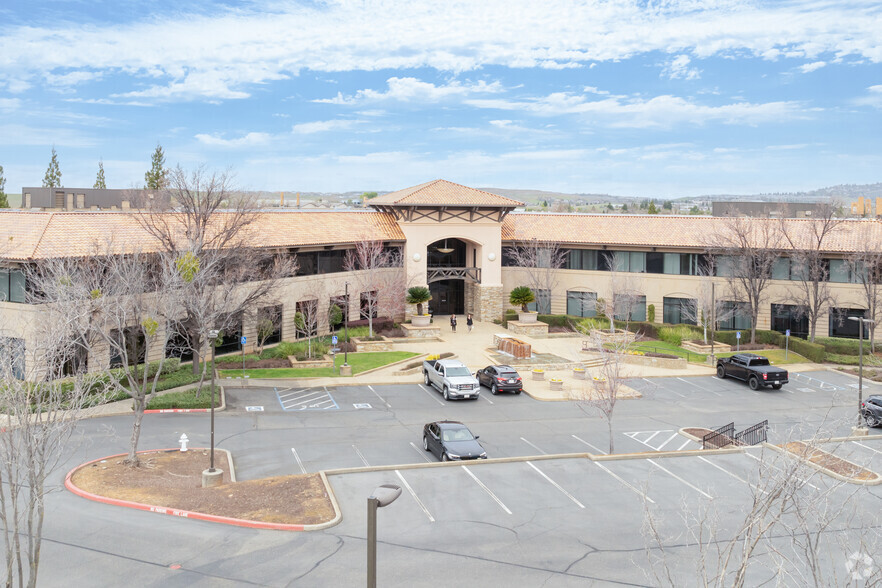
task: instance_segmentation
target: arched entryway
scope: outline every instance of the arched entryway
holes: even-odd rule
[[[445,238],[432,243],[428,246],[426,252],[428,285],[433,298],[429,303],[429,312],[434,315],[462,314],[466,313],[466,288],[464,270],[468,266],[466,241],[455,238]]]

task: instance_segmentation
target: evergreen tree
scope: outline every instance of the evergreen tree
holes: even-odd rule
[[[628,208],[626,203],[623,203],[621,210],[623,213],[628,211]]]
[[[4,175],[4,171],[2,166],[0,166],[0,208],[9,208],[8,198],[5,192],[5,186],[6,180]]]
[[[614,210],[614,206],[610,203],[607,203],[607,208],[608,210],[612,211]]]
[[[164,167],[165,163],[165,156],[161,145],[157,144],[156,148],[151,159],[151,169],[145,175],[146,188],[151,189],[163,189],[166,183],[168,172]]]
[[[664,201],[663,205],[663,209],[666,210],[672,210],[672,202],[668,200],[669,201]]]
[[[658,214],[659,212],[654,202],[655,201],[650,201],[649,205],[648,206],[647,213],[653,215]]]
[[[103,161],[99,159],[99,167],[95,183],[92,188],[99,189],[106,189],[105,175],[103,165]]]
[[[57,187],[61,186],[61,180],[62,174],[59,166],[57,154],[55,147],[53,145],[52,149],[50,162],[43,180],[43,187]]]

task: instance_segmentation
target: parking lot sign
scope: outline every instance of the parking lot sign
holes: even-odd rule
[[[240,340],[240,343],[243,345],[245,345],[247,340],[246,336],[242,336]]]
[[[338,337],[337,335],[333,335],[331,341],[332,345],[335,346],[338,344]]]

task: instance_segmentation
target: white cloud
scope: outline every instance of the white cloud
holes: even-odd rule
[[[47,83],[54,86],[61,86],[65,87],[79,84],[90,81],[103,79],[104,72],[82,71],[74,71],[64,74],[56,75],[48,72],[45,76]]]
[[[852,102],[857,105],[862,106],[869,106],[878,108],[882,108],[882,85],[874,85],[867,88],[868,95],[856,98]]]
[[[202,134],[196,134],[195,137],[200,143],[211,146],[230,148],[254,147],[268,143],[272,137],[270,134],[258,132],[250,132],[243,136],[235,139],[226,139],[218,135]]]
[[[0,110],[7,111],[17,110],[21,105],[21,100],[17,98],[0,98]]]
[[[349,129],[362,121],[355,120],[328,120],[324,121],[317,121],[293,125],[291,131],[295,134],[311,134],[332,131]]]
[[[828,62],[822,61],[817,61],[805,64],[804,64],[799,67],[799,70],[803,73],[810,73],[815,71],[826,66]]]
[[[679,55],[667,63],[663,69],[660,75],[673,80],[677,79],[692,80],[701,78],[699,69],[688,67],[691,61],[687,55]]]
[[[387,80],[388,89],[384,92],[369,89],[359,90],[353,96],[346,96],[338,92],[337,97],[326,99],[317,99],[313,102],[343,105],[348,105],[386,100],[396,100],[404,102],[416,102],[423,103],[436,102],[454,96],[463,96],[476,93],[495,93],[504,90],[498,80],[488,84],[482,80],[475,83],[463,83],[455,80],[446,85],[439,86],[410,77],[404,78],[392,77]]]

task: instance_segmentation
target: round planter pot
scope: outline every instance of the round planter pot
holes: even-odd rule
[[[586,372],[583,368],[582,370],[573,370],[573,375],[576,379],[585,380],[586,378]]]
[[[533,371],[532,374],[532,379],[535,380],[544,380],[545,374],[545,372],[539,372]]]
[[[431,315],[411,315],[411,322],[412,326],[417,327],[426,327],[430,326],[431,319]]]
[[[550,389],[554,391],[561,391],[563,382],[560,380],[551,380],[550,383]]]
[[[538,313],[532,312],[519,312],[518,317],[519,322],[524,323],[536,323],[537,321]]]

